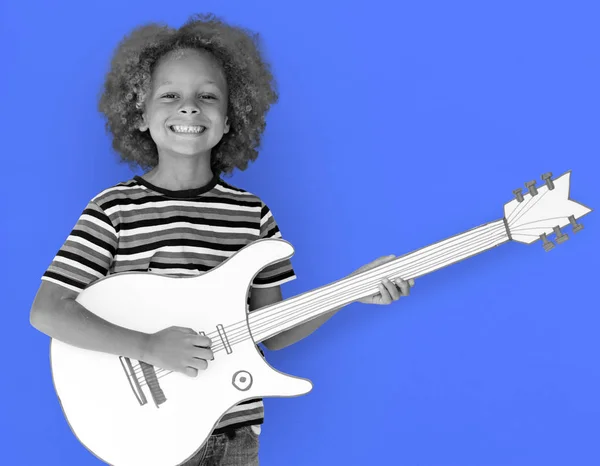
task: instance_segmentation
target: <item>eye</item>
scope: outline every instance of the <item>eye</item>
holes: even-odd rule
[[[209,94],[201,94],[200,97],[202,99],[214,100],[217,98],[213,95]]]
[[[161,96],[163,98],[176,98],[176,94],[174,93],[166,93]]]

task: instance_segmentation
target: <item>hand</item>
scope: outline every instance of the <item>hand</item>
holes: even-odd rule
[[[208,365],[208,361],[213,359],[213,352],[209,349],[212,343],[209,338],[201,335],[189,328],[175,327],[170,327],[153,334],[149,335],[146,351],[144,355],[144,362],[160,368],[176,372],[182,373],[191,377],[196,377],[200,370],[205,370]]]
[[[410,293],[410,289],[414,284],[414,280],[411,279],[406,281],[398,277],[392,280],[385,278],[383,279],[381,284],[378,285],[379,293],[358,300],[358,302],[369,304],[373,304],[386,305],[398,300],[401,296],[408,296]],[[395,259],[395,255],[390,255],[379,258],[355,271],[352,275],[369,270]]]

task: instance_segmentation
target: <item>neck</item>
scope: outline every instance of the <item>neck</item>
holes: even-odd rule
[[[149,172],[142,177],[156,186],[173,191],[199,188],[206,185],[212,180],[214,175],[211,169],[210,162],[210,153],[196,156],[190,159],[180,157],[173,157],[159,156],[159,164]]]
[[[415,279],[498,246],[510,240],[503,219],[501,219],[481,226],[397,258],[382,265],[361,273],[354,274],[333,283],[262,308],[249,314],[249,325],[255,342],[261,342],[292,328],[363,298],[377,293],[379,285],[383,278],[401,278],[405,280]]]

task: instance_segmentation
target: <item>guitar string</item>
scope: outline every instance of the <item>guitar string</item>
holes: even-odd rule
[[[271,328],[276,328],[294,320],[298,317],[298,315],[308,314],[306,307],[302,307],[295,310],[294,315],[286,316],[288,318],[282,322],[280,317],[276,319],[276,325]],[[252,338],[248,329],[247,325],[245,325],[242,334],[238,333],[235,338],[229,338],[230,336],[228,333],[229,345],[231,347],[241,342]],[[260,333],[260,331],[271,330],[268,326],[273,321],[268,321],[257,327],[259,327],[252,334]],[[346,292],[343,294],[339,294],[328,300],[328,302],[333,301],[335,302],[335,298],[346,297],[354,295],[354,292]],[[213,349],[213,353],[221,352],[224,348],[222,343],[217,343]],[[313,310],[323,305],[323,302],[319,301],[312,304],[308,309]],[[157,369],[157,375],[166,372],[157,378],[161,378],[169,373],[173,372],[162,369]],[[362,287],[363,290],[369,288],[369,285]],[[144,386],[146,385],[143,381],[140,385]],[[503,236],[499,234],[499,238]],[[492,245],[495,241],[491,241]],[[373,283],[378,283],[378,280]],[[271,318],[270,314],[268,317]]]
[[[469,245],[460,244],[450,247],[446,247],[443,251],[439,251],[433,254],[428,253],[428,257],[424,260],[418,257],[408,258],[413,260],[404,261],[400,264],[389,264],[389,266],[378,270],[381,276],[384,271],[391,272],[384,275],[394,275],[401,276],[405,275],[406,270],[412,270],[411,278],[416,278],[421,271],[441,263],[449,261],[448,256],[461,248],[478,246],[482,242],[487,243],[503,236],[501,235],[492,238],[493,230],[497,230],[504,226],[500,225],[489,228],[490,232],[479,232],[480,235],[486,234],[487,238],[481,238],[476,241],[471,241]],[[231,325],[226,328],[228,340],[236,340],[239,330],[247,330],[247,323],[243,321]],[[256,323],[257,330],[264,330],[260,323],[266,319],[270,321],[273,317],[278,318],[279,315],[287,311],[286,309],[281,309],[274,313],[269,313],[266,317],[260,318],[254,313],[254,318],[253,327]],[[321,299],[314,302],[319,306],[329,303],[331,297],[336,298],[336,288],[322,295]],[[366,287],[357,288],[351,283],[338,285],[337,290],[341,290],[351,288],[352,293],[361,292],[368,288],[373,283],[366,283]],[[223,344],[217,343],[212,349],[218,350]],[[218,332],[213,332],[209,337],[213,335],[218,337]],[[463,243],[468,242],[463,240]]]
[[[287,309],[279,309],[274,315],[270,313],[254,322],[257,323],[256,328],[257,332],[268,330],[271,323],[275,322],[279,325],[282,325],[281,318],[276,315],[287,312],[287,318],[283,323],[284,324],[295,319],[304,313],[308,314],[307,309],[311,311],[340,298],[347,298],[359,292],[363,292],[368,289],[371,289],[381,280],[377,279],[375,281],[366,279],[360,273],[360,276],[353,277],[352,282],[359,281],[355,279],[362,280],[362,286],[358,287],[354,286],[350,283],[343,284],[340,289],[352,288],[348,291],[338,292],[334,290],[313,303],[308,307],[305,305],[294,310],[292,306],[288,306]],[[430,258],[428,261],[418,260],[411,264],[393,264],[393,267],[386,267],[389,271],[393,271],[395,275],[400,274],[404,270],[412,268],[418,273],[423,270],[423,266],[432,267],[432,261]],[[246,339],[251,338],[247,324],[243,321],[242,333],[237,332],[233,333],[229,329],[228,336],[230,347]],[[486,235],[489,239],[478,239],[477,244],[486,244],[495,242],[496,240],[506,236],[505,231],[501,234],[491,237],[494,229],[498,230],[503,229],[503,225],[499,225],[495,228],[491,228],[492,231],[480,232]],[[441,254],[438,252],[434,259],[442,258],[441,262],[446,262],[453,257],[460,257],[449,255],[447,250]],[[213,352],[223,351],[224,347],[223,343],[217,343],[213,348]],[[471,240],[471,249],[476,243]],[[236,326],[236,324],[227,328],[230,329]],[[480,246],[474,250],[476,251],[482,247]],[[159,369],[159,373],[165,371]],[[378,270],[379,274],[384,271]],[[293,306],[298,305],[292,302]],[[462,244],[458,247],[464,247]],[[452,251],[456,250],[455,246]]]
[[[537,234],[525,233],[519,233],[519,236],[523,236],[532,237],[539,239],[539,236],[541,236]]]
[[[546,193],[545,193],[535,199],[535,201],[532,205],[528,205],[533,197],[531,197],[525,205],[519,204],[515,210],[507,217],[507,223],[510,225],[514,225],[518,219],[522,217],[525,213],[535,206]],[[231,330],[227,336],[231,336],[231,341],[229,341],[230,346],[232,346],[247,338],[243,335],[248,335],[250,338],[250,333],[247,328],[246,322],[241,322],[243,325],[242,330],[246,330],[241,333],[237,332],[238,333],[232,333]],[[293,320],[297,318],[296,314],[298,313],[297,311],[290,314],[288,308],[288,319],[286,323]],[[217,343],[213,349],[214,353],[220,351],[224,348],[224,344]],[[313,303],[313,308],[316,306],[321,308],[323,298],[316,302]],[[325,295],[325,302],[329,303],[331,296],[329,295]],[[262,327],[266,325],[264,324],[260,325],[256,325],[258,330],[264,330]],[[214,337],[218,336],[218,332],[214,332],[208,335]],[[271,319],[275,316],[268,314],[267,320]],[[405,269],[401,269],[399,270],[395,270],[399,274]],[[278,315],[286,311],[284,310],[279,310]],[[489,238],[490,232],[484,232]],[[418,264],[418,260],[412,265],[415,266]],[[278,324],[281,325],[278,317],[277,319]],[[227,327],[230,328],[235,327],[237,324],[232,325],[234,326]],[[365,287],[370,288],[369,283]],[[345,295],[352,294],[352,293],[345,293]],[[437,256],[433,255],[437,258],[439,257],[439,253]],[[241,341],[238,337],[242,336]],[[417,275],[411,278],[417,278]],[[535,236],[533,235],[525,235],[528,236]],[[163,371],[162,369],[157,372]],[[517,208],[521,206],[521,209]],[[270,328],[266,329],[270,331]],[[457,238],[460,239],[465,239],[463,238]],[[364,290],[365,286],[362,287]],[[352,290],[355,292],[357,290]],[[267,321],[267,326],[269,323]],[[170,373],[172,371],[167,371]],[[502,235],[499,236],[502,237]],[[381,270],[378,271],[381,272]],[[334,298],[335,301],[335,295]]]
[[[498,235],[497,237],[489,238],[483,238],[477,241],[471,241],[469,245],[458,245],[448,248],[442,252],[437,252],[428,256],[425,260],[421,259],[410,261],[399,261],[382,270],[378,275],[401,276],[405,276],[414,279],[421,275],[422,272],[428,268],[434,267],[449,260],[453,261],[457,257],[465,254],[454,254],[464,248],[472,248],[476,246],[479,250],[481,244],[492,242],[503,235]],[[344,290],[350,288],[351,294],[361,293],[368,288],[372,288],[380,282],[380,277],[370,277],[376,280],[362,280],[368,286],[358,287],[354,286],[351,282],[338,286],[337,291]],[[333,291],[335,296],[335,289],[329,291],[328,295],[323,295],[328,303]],[[257,318],[253,324],[261,321]],[[389,272],[383,275],[383,271]],[[322,302],[318,302],[319,307]]]
[[[244,327],[246,327],[245,332],[242,332],[247,336],[244,338],[238,338],[234,339],[230,342],[230,346],[233,346],[242,341],[246,339],[252,338],[247,328],[247,326]],[[173,371],[168,371],[161,369],[160,369],[156,372],[159,374],[163,372],[167,372],[158,377],[159,379],[167,375]],[[216,346],[215,352],[222,351],[220,350],[224,349],[221,344],[217,345]],[[505,235],[498,235],[498,237],[493,239],[491,242],[492,243],[497,239],[502,237]],[[140,385],[145,386],[146,384],[147,383],[143,383]],[[320,307],[321,303],[319,303]]]
[[[395,275],[400,275],[403,269],[393,270],[398,267],[398,260],[403,259],[401,264],[411,267],[417,267],[425,261],[419,256],[426,255],[425,260],[432,261],[445,254],[452,252],[465,246],[469,239],[467,236],[448,239],[446,245],[433,245],[430,251],[423,253],[419,253],[399,258],[394,262],[393,261],[386,265],[373,270],[369,274],[361,273],[360,278],[371,278],[375,275],[391,275],[389,274],[383,274],[383,272],[393,271]],[[237,324],[241,327],[246,327],[245,321],[242,321],[224,328],[229,334],[235,329]],[[487,229],[493,234],[494,230],[501,229],[501,225],[490,225]],[[476,232],[472,232],[469,236],[477,235],[482,236],[487,231],[480,231]],[[219,337],[218,332],[212,332],[206,336],[213,337]],[[345,288],[353,286],[353,283],[346,283]],[[452,242],[460,242],[457,246],[452,247]],[[471,245],[477,244],[475,241],[471,240]],[[442,248],[441,252],[435,250]],[[479,239],[480,242],[486,239]],[[328,286],[331,288],[334,284]],[[314,291],[316,294],[318,291]]]
[[[541,201],[541,199],[550,191],[547,191],[543,193],[543,194],[530,197],[527,202],[527,205],[522,208],[521,210],[522,212],[512,220],[513,224],[515,223],[537,204]],[[526,211],[525,207],[527,207]]]
[[[269,332],[278,327],[283,327],[298,318],[307,315],[313,314],[315,310],[319,310],[318,315],[323,307],[329,307],[333,308],[343,306],[356,299],[357,294],[363,295],[366,290],[376,292],[375,286],[380,283],[380,280],[372,280],[359,287],[353,287],[352,289],[326,295],[321,299],[313,301],[308,305],[304,304],[300,310],[288,310],[285,315],[285,320],[269,315],[267,319],[262,318],[262,323],[253,322],[252,329],[252,333],[256,336],[265,332]],[[429,268],[434,267],[436,270],[438,264],[443,264],[448,262],[448,257],[444,257],[436,262],[429,262],[425,264],[412,264],[401,267],[397,267],[391,271],[395,275],[406,276],[414,279],[420,276]],[[237,342],[238,334],[232,334],[232,340]],[[492,244],[493,240],[487,243]]]
[[[532,209],[535,205],[540,199],[539,198],[544,196],[547,193],[545,193],[540,196],[533,196],[529,197],[526,201],[518,203],[516,207],[506,218],[507,223],[509,227],[513,225],[525,214]],[[532,200],[535,201],[533,205],[530,205]]]
[[[526,230],[533,229],[548,228],[544,226],[531,227],[527,227],[527,225],[530,225],[534,223],[538,223],[540,221],[532,221],[534,222],[530,222],[524,223],[519,225],[517,231],[521,231]],[[565,220],[565,216],[561,216],[559,217],[553,217],[545,219],[546,220],[555,220],[559,221],[561,220]]]
[[[405,257],[401,264],[395,263],[391,263],[384,267],[378,268],[371,273],[363,277],[364,272],[360,274],[360,278],[367,285],[358,289],[358,291],[363,291],[375,283],[367,283],[366,278],[373,278],[373,275],[382,275],[384,271],[394,273],[386,275],[398,275],[402,276],[404,271],[412,268],[415,273],[420,273],[421,271],[448,260],[454,260],[454,257],[449,253],[454,253],[458,249],[466,247],[472,247],[483,242],[493,242],[499,238],[506,237],[502,223],[501,225],[488,224],[487,231],[478,231],[468,232],[459,237],[450,239],[445,245],[441,245],[433,246],[432,251],[436,249],[442,248],[442,251],[438,251],[432,254],[431,252],[416,254],[416,257]],[[290,319],[290,314],[293,321],[298,315],[298,311],[289,312],[289,306],[285,307],[281,306],[279,310],[274,313],[270,313],[260,319],[257,314],[251,315],[254,320],[253,325],[256,325],[255,329],[261,331],[265,331],[265,324],[259,324],[266,319],[268,325],[273,319],[280,320],[279,314],[288,313],[286,324]],[[336,298],[335,289],[344,289],[351,288],[351,294],[357,292],[356,287],[352,283],[357,280],[353,280],[345,284],[340,284],[316,301],[314,305],[320,307],[325,303],[330,303],[332,296],[332,290],[334,293],[333,298]],[[248,334],[247,323],[244,321],[231,325],[226,328],[228,337],[230,344],[234,344],[238,342],[238,330],[242,330],[242,335]],[[218,342],[211,348],[215,351],[223,350],[224,346],[222,343]],[[464,235],[473,236],[473,234],[480,237],[478,241],[469,240],[469,238]],[[491,236],[497,230],[502,230],[502,234],[492,238]],[[448,244],[456,241],[463,244],[454,245],[454,247],[448,247]],[[218,337],[218,333],[214,332],[208,336]],[[424,255],[428,256],[425,259],[418,257]],[[435,260],[441,258],[441,261],[435,262]],[[412,273],[410,277],[417,278]],[[481,238],[484,234],[488,238]],[[291,303],[292,307],[297,304]],[[301,296],[306,299],[308,296]],[[377,278],[377,282],[381,281]]]
[[[437,269],[437,265],[454,259],[464,254],[458,254],[452,257],[451,255],[465,247],[474,247],[481,248],[480,244],[486,244],[494,241],[503,236],[499,235],[495,238],[483,238],[477,241],[473,241],[467,246],[459,244],[440,253],[431,254],[425,260],[421,259],[412,261],[400,261],[395,264],[391,264],[388,268],[382,269],[378,275],[395,276],[404,276],[413,279],[417,278],[427,269],[433,267]],[[372,288],[381,281],[381,277],[372,277],[376,280],[363,280],[364,286],[354,286],[351,282],[342,284],[322,294],[321,299],[312,301],[316,306],[320,308],[325,304],[329,305],[332,299],[330,298],[345,297],[360,294],[366,290]],[[266,318],[260,318],[255,314],[252,322],[253,332],[259,331],[265,331],[264,326],[259,323],[264,322]],[[283,312],[278,312],[274,313],[269,313],[267,319],[270,320],[274,317],[279,320],[278,314]],[[287,316],[297,317],[294,313],[287,311]],[[234,340],[237,334],[230,331],[232,337]],[[349,288],[350,293],[340,292]],[[235,333],[236,327],[232,326],[231,330]],[[384,275],[384,271],[389,272]],[[244,323],[244,328],[248,326]]]
[[[421,262],[421,263],[416,262],[412,264],[400,264],[405,266],[400,268],[396,267],[392,274],[402,276],[404,275],[414,279],[426,273],[429,268],[434,267],[436,271],[439,269],[438,265],[448,262],[448,258],[443,256],[443,254],[438,254],[426,263]],[[476,249],[482,249],[482,252],[490,248],[486,245],[493,244],[496,240],[507,237],[504,232],[492,238],[488,233],[488,238],[480,240],[476,243],[472,242],[471,246],[476,244],[480,247]],[[253,334],[264,330],[264,325],[255,325],[262,319],[257,319],[253,324]],[[320,307],[324,304],[323,300],[315,301],[314,302],[316,306]],[[234,342],[237,335],[231,332],[228,335]],[[451,259],[451,264],[455,263],[457,255],[456,255]],[[298,316],[289,314],[294,318],[285,322],[293,320]],[[462,255],[462,259],[469,257],[468,255]],[[214,346],[220,349],[221,343]],[[327,305],[331,300],[332,299],[327,299]],[[451,251],[453,252],[457,249],[456,247]],[[432,262],[437,259],[441,259],[436,262]],[[244,322],[244,330],[247,327]],[[484,247],[480,246],[483,241]],[[326,295],[326,298],[330,298],[331,296]],[[410,270],[410,271],[405,274],[406,270]],[[272,317],[270,313],[268,317]],[[271,331],[271,328],[266,329]],[[342,293],[340,296],[344,296]]]
[[[538,202],[546,193],[545,193],[538,197],[533,205],[527,207],[528,201],[526,205],[523,205],[521,209],[516,208],[507,218],[507,223],[510,225],[515,223],[520,218]],[[237,329],[233,330],[233,332],[230,330],[227,336],[230,337],[231,335],[231,341],[229,341],[230,347],[246,339],[245,335],[247,334],[250,338],[250,333],[245,322],[240,322],[244,326],[240,328],[246,330],[241,333],[234,333]],[[323,304],[323,301],[327,303],[331,302],[331,294],[325,294],[320,300],[313,302],[313,306],[308,309],[312,309],[316,307],[320,308]],[[298,310],[290,313],[288,308],[288,319],[285,323],[295,320],[297,318]],[[218,352],[224,349],[224,344],[217,343],[213,349],[213,352]],[[366,288],[372,288],[370,283],[366,284],[366,280],[362,282],[364,286],[361,287],[361,293]],[[273,321],[274,315],[268,314],[267,318],[262,318],[267,320],[267,326],[269,323],[269,321]],[[352,295],[358,291],[354,289],[349,293],[338,294],[338,296],[347,296],[348,294]],[[218,332],[214,332],[208,335],[210,339],[211,334],[214,337],[218,336]],[[403,269],[395,270],[399,276],[402,271],[406,269],[406,267]],[[265,326],[265,324],[257,325],[257,329],[263,330],[265,329],[260,328]],[[420,275],[416,275],[421,269],[417,269],[417,270],[412,278],[416,278]],[[492,233],[489,231],[483,233],[489,238]],[[239,324],[234,324],[228,327],[228,329],[232,329]],[[278,317],[276,320],[278,325],[282,325]],[[413,267],[417,265],[419,261],[417,259],[413,265]],[[287,310],[281,310],[275,314],[280,314]],[[437,254],[437,257],[434,253],[434,258],[438,258],[441,254]],[[346,288],[349,284],[348,283],[341,288]],[[461,234],[460,237],[456,239],[464,239]],[[334,294],[333,298],[334,302],[336,297]],[[493,226],[492,228],[488,228],[488,230],[493,230]],[[161,368],[158,372],[164,371]],[[519,216],[516,218],[511,218],[511,217]],[[500,239],[503,235],[499,235]],[[525,212],[518,212],[523,210]],[[377,270],[381,273],[383,271]],[[241,340],[238,338],[242,336]],[[530,198],[529,201],[534,198]],[[518,207],[521,207],[521,203]],[[363,281],[364,279],[367,277],[363,277]],[[271,330],[268,327],[267,330]],[[170,373],[173,371],[167,371]],[[534,236],[532,235],[526,235],[529,236]],[[306,308],[303,309],[306,311]],[[259,322],[260,320],[255,321]],[[429,267],[431,266],[429,263]]]
[[[524,209],[526,213],[530,209],[526,209],[532,199],[531,197],[525,201],[520,202],[506,219],[510,227],[511,222],[517,220],[517,219],[513,218],[519,215]]]
[[[540,196],[530,196],[527,200],[519,203],[513,212],[509,217],[513,216],[513,219],[507,218],[507,221],[512,221],[516,222],[519,218],[530,210],[535,204],[531,206],[531,203],[536,201],[536,197]]]
[[[483,226],[487,229],[482,232],[479,228],[456,237],[446,240],[445,244],[432,245],[430,251],[416,253],[399,258],[386,265],[377,268],[370,271],[355,275],[358,280],[354,279],[344,285],[336,284],[329,285],[330,288],[344,288],[353,287],[355,281],[365,280],[371,278],[377,278],[377,275],[401,275],[403,270],[408,267],[417,268],[428,261],[431,262],[460,248],[472,246],[478,243],[469,238],[473,236],[479,237],[479,242],[486,240],[480,236],[487,235],[488,237],[496,231],[503,229],[503,224],[490,224]],[[247,322],[243,321],[231,325],[226,328],[228,338],[236,328],[247,328]],[[269,314],[269,319],[272,315],[276,316],[288,310],[282,306],[282,309],[274,314]],[[219,338],[218,332],[213,332],[206,335],[210,338]],[[398,264],[399,259],[402,259],[402,264]],[[302,298],[307,298],[306,293]],[[453,246],[452,243],[459,243]],[[399,265],[403,267],[398,269]],[[259,318],[256,322],[260,322]],[[312,294],[319,292],[315,291]],[[391,274],[388,272],[395,272]]]
[[[518,214],[523,207],[524,206],[520,203],[507,218],[507,223],[509,223],[511,218],[511,216]],[[218,332],[214,332],[207,334],[207,336],[212,339],[216,337],[218,337]],[[245,322],[241,322],[239,323],[241,327],[246,327],[246,323]],[[229,327],[228,329],[226,330],[231,331]]]

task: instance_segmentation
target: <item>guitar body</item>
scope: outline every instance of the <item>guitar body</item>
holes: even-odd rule
[[[207,369],[194,378],[149,367],[156,374],[159,390],[165,397],[154,395],[148,387],[151,382],[140,369],[140,362],[126,360],[113,355],[80,349],[55,340],[51,341],[51,362],[54,384],[65,416],[74,434],[92,453],[106,463],[116,466],[176,466],[182,464],[201,448],[219,421],[228,410],[244,400],[263,397],[289,397],[305,394],[313,388],[310,381],[280,373],[266,363],[250,335],[246,310],[247,296],[250,284],[258,272],[269,265],[291,257],[294,248],[283,240],[261,240],[248,245],[222,264],[202,276],[177,278],[142,272],[131,272],[113,275],[95,282],[78,296],[77,301],[93,313],[117,325],[139,331],[153,333],[171,326],[188,327],[211,336],[213,346],[222,344],[223,350],[216,352]]]

